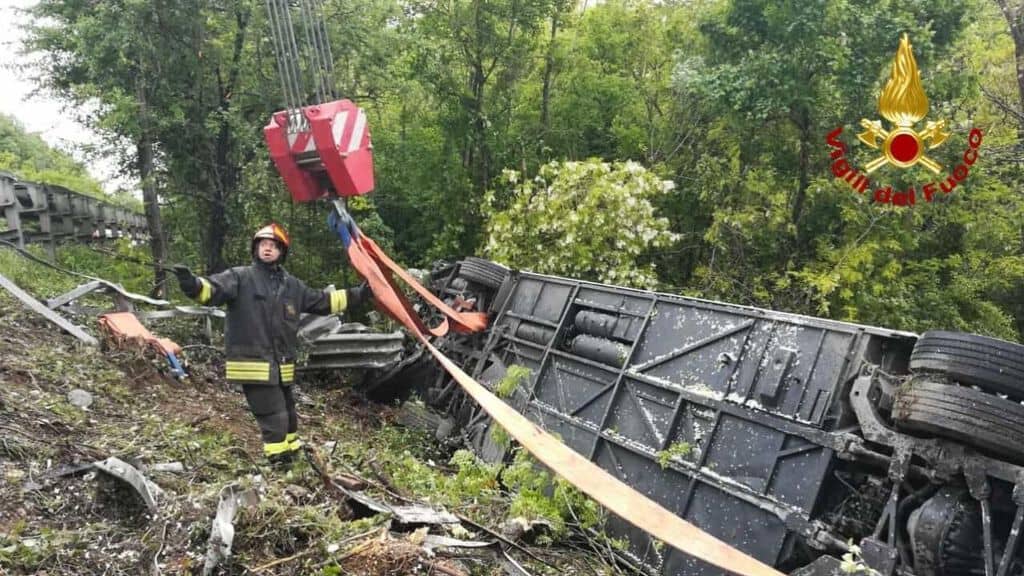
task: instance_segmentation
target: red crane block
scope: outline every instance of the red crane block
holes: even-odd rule
[[[366,112],[347,99],[308,106],[300,110],[308,125],[302,130],[289,130],[289,110],[274,112],[264,132],[270,155],[295,202],[308,202],[331,196],[331,192],[343,197],[364,195],[374,188],[372,147]]]

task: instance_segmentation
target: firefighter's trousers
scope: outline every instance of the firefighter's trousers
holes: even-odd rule
[[[292,384],[283,385],[278,384],[245,384],[242,388],[251,411],[260,427],[265,456],[272,458],[299,450],[302,445],[297,433],[297,413]]]

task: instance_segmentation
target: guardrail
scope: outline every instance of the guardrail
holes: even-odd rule
[[[127,238],[142,240],[148,238],[148,226],[144,215],[127,208],[111,204],[73,191],[61,186],[19,180],[9,173],[0,172],[0,213],[6,226],[0,227],[0,239],[15,243],[22,248],[29,243],[46,243],[51,253],[57,243],[63,241],[77,242],[102,239]]]

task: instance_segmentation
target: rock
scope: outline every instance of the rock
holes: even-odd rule
[[[448,417],[440,421],[435,431],[435,438],[439,441],[444,441],[452,435],[456,428],[456,421],[452,418]]]
[[[42,485],[31,480],[29,480],[23,484],[22,488],[22,492],[31,492],[41,490],[44,488]]]
[[[550,522],[543,520],[528,520],[522,517],[517,517],[508,519],[499,526],[499,532],[511,541],[521,540],[528,542],[532,542],[539,537],[550,533],[552,529]]]
[[[306,501],[309,497],[310,491],[300,485],[290,484],[284,488],[284,492],[296,503],[300,503]]]
[[[86,411],[93,402],[93,397],[89,392],[77,388],[70,391],[67,396],[68,402],[75,406]]]
[[[151,465],[148,469],[155,472],[165,472],[180,473],[184,472],[184,467],[182,463],[176,461],[174,462],[158,463]]]

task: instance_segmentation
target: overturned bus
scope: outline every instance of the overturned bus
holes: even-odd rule
[[[863,565],[885,576],[1011,575],[1024,573],[1018,542],[1024,505],[1024,346],[980,336],[938,331],[921,335],[736,305],[510,270],[486,260],[470,258],[432,271],[430,288],[445,300],[490,313],[492,325],[483,335],[448,335],[434,343],[484,385],[494,389],[514,365],[524,377],[505,401],[587,458],[679,516],[762,561],[795,575],[839,574],[839,557],[857,544]],[[420,392],[427,403],[454,416],[481,458],[500,461],[507,450],[493,440],[491,421],[431,359],[415,357],[375,384],[374,393],[386,395],[413,383],[428,382]],[[654,573],[666,575],[718,575],[722,570],[651,541],[650,536],[613,517],[608,532],[629,538],[631,553]]]

